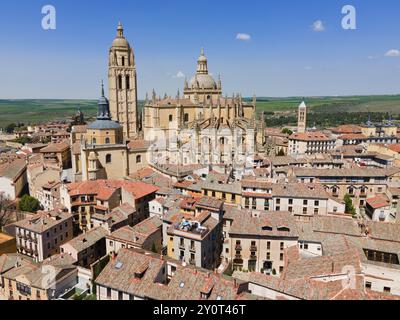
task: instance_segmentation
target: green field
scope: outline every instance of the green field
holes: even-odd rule
[[[8,123],[15,123],[34,124],[54,120],[64,120],[70,117],[76,113],[79,106],[86,116],[90,117],[95,115],[96,111],[96,101],[86,100],[0,100],[0,128],[4,128]]]
[[[311,97],[305,98],[306,103],[312,112],[336,113],[341,112],[359,112],[370,113],[376,112],[391,113],[395,115],[400,114],[400,95],[388,95],[384,96],[359,96],[337,97]],[[258,98],[257,107],[260,111],[289,113],[296,111],[299,104],[303,99],[302,97],[292,97],[290,98]]]
[[[13,123],[34,124],[54,120],[64,120],[69,118],[77,112],[79,106],[88,120],[92,119],[96,115],[97,102],[93,100],[0,100],[0,128],[4,128],[8,124]],[[305,98],[311,117],[315,116],[317,120],[311,119],[322,125],[323,121],[318,120],[330,114],[333,118],[339,114],[347,114],[350,121],[358,121],[357,114],[364,119],[368,113],[375,113],[375,119],[391,114],[395,117],[400,119],[400,95],[389,95],[385,96],[360,96],[338,97],[311,97]],[[301,97],[292,97],[288,98],[258,98],[257,107],[259,112],[265,111],[269,114],[274,113],[274,118],[281,118],[279,122],[274,121],[269,124],[274,125],[281,125],[281,123],[290,122],[294,121],[298,105],[303,98]],[[245,100],[251,101],[251,97]],[[140,106],[144,103],[141,101]]]

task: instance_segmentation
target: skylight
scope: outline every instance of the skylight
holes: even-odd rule
[[[116,269],[121,269],[123,267],[123,263],[121,262],[117,262],[115,266]]]

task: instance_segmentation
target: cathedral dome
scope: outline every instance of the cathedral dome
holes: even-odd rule
[[[189,82],[189,88],[191,88],[192,89],[197,87],[198,85],[198,88],[211,89],[216,89],[217,87],[217,85],[213,77],[208,74],[198,74],[192,78]]]
[[[128,42],[125,38],[117,38],[119,37],[115,38],[112,44],[112,47],[115,48],[128,48],[126,49],[130,48],[130,46]]]
[[[88,126],[88,129],[93,130],[107,130],[118,129],[122,128],[120,124],[117,122],[110,120],[97,120],[93,122]]]
[[[118,122],[112,121],[110,112],[109,107],[109,102],[104,93],[104,86],[102,82],[102,94],[98,101],[98,106],[97,119],[88,126],[88,129],[93,130],[119,129],[121,126]]]
[[[125,48],[129,49],[130,47],[130,46],[128,42],[124,36],[123,30],[124,30],[121,23],[119,23],[117,30],[117,35],[112,44],[112,47],[115,48]]]

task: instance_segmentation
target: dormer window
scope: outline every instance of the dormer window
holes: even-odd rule
[[[273,229],[273,228],[269,226],[266,226],[262,227],[262,230],[265,231],[272,231]]]

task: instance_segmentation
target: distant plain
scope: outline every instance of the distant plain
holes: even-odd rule
[[[69,118],[75,114],[79,107],[88,119],[93,119],[96,113],[96,100],[35,100],[0,100],[0,129],[11,123],[35,124],[53,120],[64,120]],[[387,95],[385,96],[359,96],[337,97],[306,97],[305,100],[311,113],[316,114],[331,114],[358,113],[362,114],[375,113],[390,114],[397,118],[400,114],[400,95]],[[267,114],[274,114],[274,117],[280,117],[284,116],[293,117],[299,104],[304,99],[301,97],[277,98],[259,97],[257,101],[257,106],[258,112],[266,111]],[[139,106],[143,106],[143,101],[141,101]],[[251,97],[245,100],[251,101]]]

